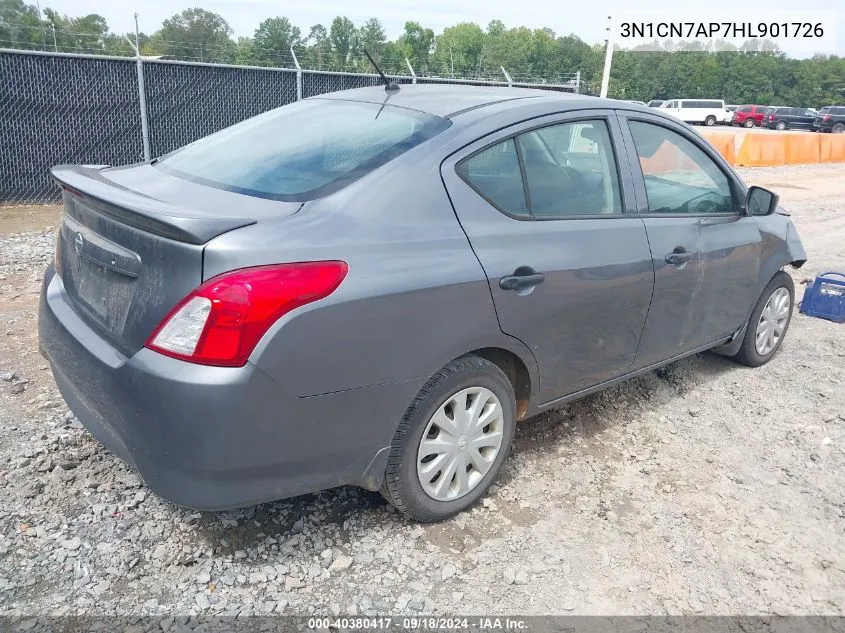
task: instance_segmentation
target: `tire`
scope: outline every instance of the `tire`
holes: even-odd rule
[[[778,121],[775,126],[775,129],[782,131],[786,130],[787,126],[786,122],[782,121]]]
[[[392,442],[381,492],[385,499],[401,512],[418,522],[435,522],[444,520],[473,506],[483,495],[498,475],[511,447],[515,425],[515,398],[513,388],[508,378],[500,368],[483,358],[468,355],[451,362],[432,377],[411,403],[398,427]],[[444,432],[447,443],[451,436],[435,424],[434,415],[441,417],[464,391],[469,389],[489,392],[500,403],[501,415],[478,432],[502,433],[498,452],[490,454],[489,470],[483,473],[470,463],[469,452],[466,448],[455,449],[461,440],[457,440],[450,452],[444,454],[444,468],[438,471],[432,470],[424,477],[417,469],[439,461],[439,455],[427,462],[420,458],[423,435],[428,441],[440,439],[440,434]],[[452,499],[438,499],[424,489],[423,480],[435,475],[426,485],[431,489],[436,487],[451,465],[448,457],[454,454],[458,460],[454,478],[450,474],[443,497],[453,490],[452,482],[459,490]],[[471,482],[469,489],[461,494],[458,473],[463,465],[465,482]],[[488,399],[484,409],[492,413],[497,409],[489,406],[494,400]],[[476,403],[479,394],[476,399],[468,398],[466,403]],[[468,434],[461,436],[465,448]]]
[[[794,284],[792,278],[785,272],[779,271],[769,283],[761,295],[749,320],[742,344],[734,359],[739,363],[752,367],[758,367],[770,361],[779,349],[787,333],[791,320],[794,304]],[[761,318],[769,300],[777,293],[782,297],[784,289],[788,293],[789,303],[785,319],[780,328],[780,332],[770,349],[759,349],[757,343],[757,337],[758,329],[761,325]]]
[[[715,125],[716,121],[716,117],[711,115],[705,118],[704,124],[709,127]]]
[[[749,118],[748,118],[744,121],[743,126],[746,128],[753,128],[755,124],[753,119]]]
[[[833,125],[831,129],[831,132],[836,133],[840,133],[845,132],[845,123],[838,122]]]

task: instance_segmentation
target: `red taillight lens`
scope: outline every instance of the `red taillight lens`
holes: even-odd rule
[[[824,115],[823,117],[823,121],[829,121],[830,119],[830,115]]]
[[[154,351],[176,358],[199,364],[222,366],[243,366],[260,339],[275,322],[285,314],[299,307],[326,297],[336,290],[348,272],[348,265],[340,260],[274,265],[242,269],[220,275],[205,282],[179,303],[164,319],[147,341],[146,346]]]

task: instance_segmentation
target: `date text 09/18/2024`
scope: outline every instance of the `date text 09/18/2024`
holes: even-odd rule
[[[507,617],[482,616],[462,617],[406,617],[398,618],[377,616],[367,617],[321,617],[309,618],[307,624],[308,629],[315,630],[357,630],[433,631],[466,630],[500,630],[523,631],[528,629],[528,623],[523,619]]]

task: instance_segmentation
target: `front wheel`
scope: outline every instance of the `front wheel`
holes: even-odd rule
[[[754,120],[750,118],[749,118],[745,120],[744,124],[743,124],[745,128],[749,128],[749,129],[754,127]]]
[[[716,122],[716,117],[711,115],[711,116],[706,117],[706,118],[704,122],[706,126],[714,126]]]
[[[794,282],[786,272],[779,271],[768,284],[757,303],[749,321],[742,344],[734,359],[741,363],[751,367],[758,367],[770,361],[780,347],[790,325],[794,300]]]
[[[434,375],[415,398],[399,425],[392,443],[381,493],[386,500],[403,513],[420,522],[434,522],[448,518],[474,505],[496,478],[509,451],[515,428],[515,399],[513,387],[507,377],[498,366],[480,357],[470,355],[455,360]]]

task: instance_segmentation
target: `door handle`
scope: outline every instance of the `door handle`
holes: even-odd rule
[[[671,265],[680,266],[688,262],[692,259],[692,253],[686,251],[679,247],[671,253],[666,254],[664,259],[666,263]]]
[[[543,282],[545,278],[544,273],[539,273],[529,266],[521,266],[514,271],[513,275],[502,277],[499,281],[500,288],[507,290],[514,290],[518,291],[533,287]]]

